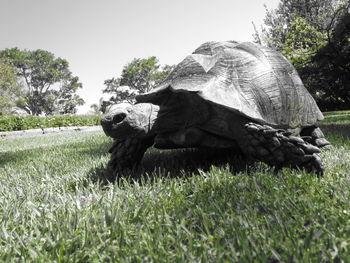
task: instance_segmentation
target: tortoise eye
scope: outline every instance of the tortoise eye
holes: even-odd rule
[[[125,113],[118,113],[120,114],[116,114],[113,118],[113,122],[115,123],[119,123],[121,122],[125,119],[126,115]]]

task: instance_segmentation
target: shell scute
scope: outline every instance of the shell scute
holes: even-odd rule
[[[172,92],[195,92],[209,103],[222,106],[234,113],[238,113],[257,121],[271,125],[288,127],[292,128],[311,125],[324,118],[314,100],[304,86],[297,72],[290,62],[279,53],[269,48],[246,42],[226,41],[228,42],[208,42],[203,44],[181,62],[157,88],[145,94],[140,95],[136,98],[140,102],[148,102],[156,104],[162,103],[162,100],[153,101],[153,94],[169,88]]]

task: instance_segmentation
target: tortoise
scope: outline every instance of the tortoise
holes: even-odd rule
[[[124,103],[112,105],[101,122],[105,134],[115,139],[114,143],[110,151],[112,155],[108,166],[114,171],[114,176],[126,168],[131,168],[139,163],[148,147],[153,146],[160,149],[189,148],[224,149],[241,152],[249,158],[262,161],[278,170],[283,167],[300,168],[322,175],[324,171],[319,149],[330,145],[319,128],[315,124],[318,120],[322,120],[323,116],[315,101],[303,84],[296,70],[286,58],[277,51],[248,42],[225,41],[227,42],[208,42],[203,44],[181,62],[175,68],[159,86],[147,93],[136,96],[136,104]]]

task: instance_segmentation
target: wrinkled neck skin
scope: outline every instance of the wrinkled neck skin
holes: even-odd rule
[[[151,137],[155,136],[154,132],[152,131],[153,125],[156,119],[159,110],[158,106],[148,103],[141,103],[133,105],[129,103],[119,103],[111,106],[108,110],[106,114],[101,121],[101,124],[106,135],[118,140],[123,140],[127,138],[136,136],[141,137]]]

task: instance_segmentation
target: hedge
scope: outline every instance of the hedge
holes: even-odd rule
[[[58,127],[79,126],[91,126],[100,125],[101,115],[61,115],[41,117],[39,116],[28,116],[4,115],[0,115],[0,132],[9,131],[14,131],[31,129],[42,128]]]

